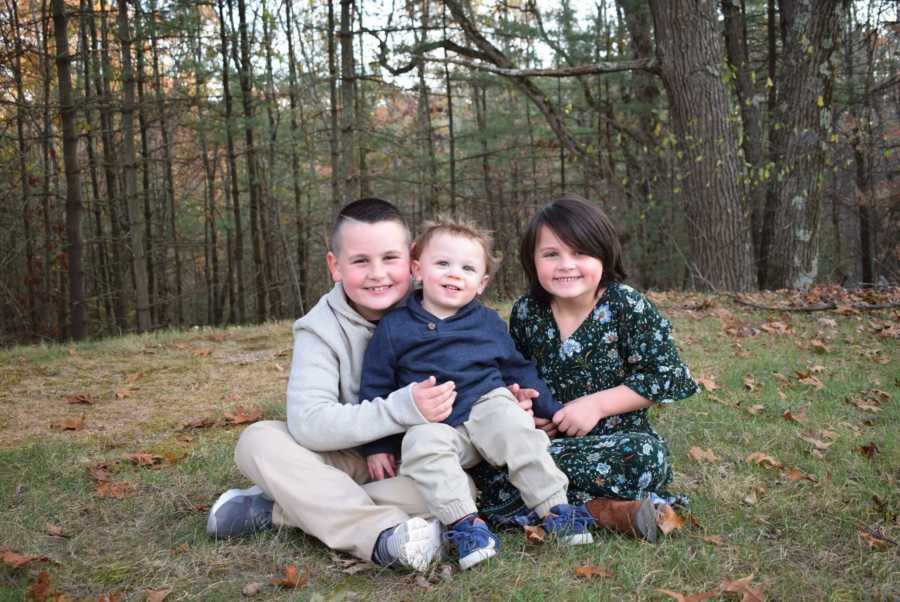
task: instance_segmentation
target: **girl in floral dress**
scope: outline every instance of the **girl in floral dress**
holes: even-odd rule
[[[623,282],[626,276],[622,266],[620,242],[610,221],[600,209],[580,197],[570,195],[551,202],[533,217],[521,242],[520,256],[531,290],[514,304],[510,319],[510,332],[521,354],[536,362],[540,375],[564,407],[550,420],[535,418],[536,427],[547,431],[552,440],[550,452],[570,480],[568,493],[571,504],[589,503],[599,524],[625,532],[632,521],[648,523],[648,509],[652,518],[652,503],[674,501],[666,489],[673,476],[667,446],[649,423],[648,410],[655,403],[668,404],[691,395],[698,390],[671,337],[671,323],[661,315],[650,300]],[[482,494],[478,505],[483,515],[497,524],[527,523],[529,518],[516,489],[509,483],[503,471],[483,463],[469,472]],[[631,529],[651,541],[657,537],[654,520],[651,526]]]

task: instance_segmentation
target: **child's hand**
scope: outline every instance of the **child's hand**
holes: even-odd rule
[[[603,416],[598,404],[587,396],[571,401],[553,415],[553,420],[559,431],[573,437],[580,437],[585,435],[595,427]]]
[[[537,390],[529,388],[521,388],[518,383],[511,383],[507,388],[516,398],[520,408],[533,417],[533,404],[532,400],[540,396]]]
[[[394,454],[390,453],[377,453],[367,457],[368,472],[371,480],[376,481],[382,480],[388,477],[396,477],[396,462]]]
[[[414,403],[420,412],[427,421],[433,423],[442,421],[450,415],[456,396],[454,381],[448,381],[437,386],[434,375],[412,386],[412,395]]]
[[[549,438],[555,438],[559,433],[557,426],[552,420],[542,418],[534,416],[533,420],[535,424],[535,428],[537,428],[546,432]]]

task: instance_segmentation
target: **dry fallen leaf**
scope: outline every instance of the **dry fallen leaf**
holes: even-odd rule
[[[582,566],[575,568],[575,576],[585,579],[604,578],[612,577],[615,575],[613,571],[602,567],[589,565],[587,566]]]
[[[88,394],[82,393],[76,393],[78,394],[69,395],[65,397],[67,403],[72,404],[92,405],[94,401]]]
[[[811,348],[818,353],[825,354],[830,353],[831,349],[820,339],[813,339],[810,343]]]
[[[861,454],[870,459],[874,457],[880,451],[878,447],[874,442],[871,442],[867,445],[858,447],[858,450]]]
[[[103,592],[98,597],[98,602],[120,602],[121,598],[121,594],[117,592]]]
[[[753,452],[746,458],[746,462],[756,464],[768,468],[775,468],[779,469],[783,467],[782,463],[773,457],[761,452]]]
[[[753,486],[750,491],[742,500],[749,505],[755,505],[759,500],[762,497],[767,494],[767,489],[763,486]]]
[[[765,406],[761,404],[756,404],[747,408],[748,412],[753,415],[759,415],[765,410]]]
[[[744,387],[750,392],[752,392],[757,389],[761,386],[754,378],[752,374],[746,376],[743,380]]]
[[[49,557],[42,555],[25,555],[10,549],[4,549],[0,555],[0,561],[12,568],[17,569],[31,562],[52,562]]]
[[[132,384],[141,379],[144,375],[143,370],[138,372],[132,373],[125,376],[125,381],[130,384]]]
[[[800,435],[799,438],[813,445],[815,449],[822,451],[827,450],[834,442],[826,442],[816,439],[812,437],[808,437]]]
[[[879,551],[885,551],[892,545],[897,545],[891,541],[876,535],[863,528],[859,527],[857,532],[860,539],[866,543],[869,547]]]
[[[722,537],[718,535],[712,535],[708,536],[701,536],[700,539],[708,543],[712,544],[716,546],[722,546],[726,543]]]
[[[790,410],[786,410],[783,414],[784,419],[790,421],[801,423],[806,423],[807,419],[804,409],[797,412],[793,412]]]
[[[257,407],[252,407],[246,410],[243,406],[237,405],[232,412],[225,412],[226,421],[224,422],[228,425],[237,425],[254,422],[260,420],[262,417],[262,411]]]
[[[657,588],[656,591],[667,595],[673,598],[678,602],[701,602],[704,600],[717,596],[719,592],[717,591],[710,591],[693,594],[685,594],[665,589]]]
[[[159,590],[146,590],[146,598],[147,602],[163,602],[167,596],[171,593],[172,589],[163,589]]]
[[[119,400],[125,399],[131,396],[131,390],[127,388],[121,388],[116,390],[115,395],[115,399]]]
[[[66,533],[61,525],[52,523],[46,523],[46,530],[47,534],[52,536],[65,538],[71,536]]]
[[[703,449],[695,446],[690,448],[688,455],[694,460],[700,462],[704,461],[711,462],[717,461],[718,459],[711,449]]]
[[[701,386],[707,391],[713,391],[719,389],[719,387],[715,381],[714,377],[708,376],[700,376],[695,379],[697,383]]]
[[[110,477],[109,464],[101,462],[87,468],[90,477],[99,482],[108,481]]]
[[[74,431],[83,429],[85,425],[85,413],[79,418],[74,418],[64,419],[60,421],[53,422],[50,424],[50,428],[56,430],[64,430],[62,431],[70,430]]]
[[[142,452],[126,454],[126,458],[134,464],[143,467],[157,467],[163,462],[164,456]]]
[[[817,377],[813,376],[811,372],[805,372],[797,371],[798,382],[802,384],[814,387],[816,390],[820,390],[824,388],[824,384]]]
[[[183,430],[198,429],[207,428],[211,427],[215,425],[215,421],[208,417],[206,418],[199,418],[184,424],[181,428]]]
[[[724,578],[720,585],[722,592],[728,594],[739,594],[741,602],[764,602],[764,596],[761,586],[754,587],[752,583],[754,577],[752,574],[746,577],[732,581]]]
[[[202,357],[204,358],[209,357],[212,351],[211,349],[204,348],[192,350],[193,355],[197,357]]]
[[[525,525],[523,528],[526,538],[526,542],[530,544],[541,544],[545,542],[546,537],[546,533],[542,526],[537,526]]]
[[[296,588],[305,586],[311,576],[308,567],[304,570],[303,574],[299,574],[296,565],[290,564],[283,569],[283,575],[272,577],[269,581],[275,586],[287,588]]]
[[[685,521],[669,504],[662,504],[656,508],[657,516],[657,524],[662,533],[666,535],[673,531],[681,529],[684,525]]]
[[[417,573],[414,580],[416,585],[421,588],[427,591],[431,591],[435,588],[430,581],[421,573]]]
[[[242,595],[247,597],[251,597],[257,595],[260,591],[263,585],[257,582],[256,582],[252,582],[245,585],[242,589]]]
[[[102,498],[123,499],[134,491],[134,487],[132,483],[125,481],[114,482],[106,481],[102,481],[97,484],[96,491],[97,496]]]
[[[796,481],[805,480],[809,481],[813,483],[818,483],[818,479],[813,475],[808,474],[803,472],[796,468],[789,468],[784,471],[784,476],[790,481]]]
[[[37,602],[46,602],[54,593],[51,588],[51,584],[49,574],[47,571],[41,571],[28,588],[26,596],[30,600]]]

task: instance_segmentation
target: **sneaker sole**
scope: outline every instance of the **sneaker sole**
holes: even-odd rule
[[[400,525],[396,534],[405,541],[400,547],[400,551],[397,559],[402,565],[419,572],[424,572],[435,560],[440,560],[442,543],[441,536],[441,524],[436,520],[427,520],[417,517],[408,520]]]
[[[494,541],[491,539],[489,546],[476,550],[459,560],[459,565],[462,570],[466,570],[474,566],[483,561],[495,556],[497,552]]]
[[[594,541],[593,537],[589,532],[569,535],[559,537],[560,543],[567,545],[581,545],[592,544]]]
[[[638,536],[651,543],[656,543],[658,537],[657,520],[657,516],[655,508],[650,498],[644,498],[641,503],[633,518],[633,526]]]
[[[218,539],[217,528],[216,512],[225,504],[236,497],[240,496],[261,494],[264,492],[256,485],[246,489],[231,489],[221,494],[210,510],[207,523],[206,531],[208,536]]]

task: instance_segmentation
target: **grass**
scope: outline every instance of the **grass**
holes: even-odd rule
[[[656,428],[669,440],[676,468],[675,490],[690,496],[696,527],[687,526],[653,546],[601,532],[595,545],[571,549],[531,545],[517,532],[503,534],[502,556],[466,574],[433,574],[430,579],[369,567],[353,575],[323,545],[295,530],[275,531],[236,541],[214,542],[205,538],[205,509],[224,488],[247,484],[232,463],[232,451],[241,426],[182,430],[187,421],[208,417],[219,421],[237,405],[260,407],[264,419],[284,418],[283,401],[291,351],[289,322],[242,328],[171,331],[78,344],[19,347],[0,351],[0,549],[48,557],[52,562],[34,561],[16,569],[0,563],[0,600],[21,600],[42,569],[48,572],[54,589],[76,599],[94,599],[107,592],[140,601],[148,590],[171,589],[167,600],[234,600],[248,583],[262,583],[261,597],[282,600],[544,600],[668,600],[659,588],[690,594],[716,589],[720,581],[752,575],[769,600],[895,600],[900,598],[900,554],[897,492],[900,475],[898,343],[890,328],[900,316],[896,311],[791,313],[748,310],[725,299],[684,294],[660,294],[655,297],[672,322],[684,356],[696,375],[712,389],[654,413]],[[100,497],[87,468],[105,462],[110,481],[131,483],[123,500]],[[310,572],[309,582],[296,590],[275,590],[268,579],[288,563]],[[154,470],[133,465],[125,456],[139,451],[168,458]],[[573,570],[588,564],[611,569],[614,577],[585,581]],[[781,471],[746,462],[752,452],[764,453],[785,465]],[[85,428],[75,431],[53,430],[50,423],[84,415]],[[861,409],[849,402],[867,397],[878,401],[877,411]],[[693,460],[691,447],[712,451],[717,460]],[[65,398],[78,394],[90,398],[92,405],[68,404]],[[61,526],[66,537],[49,536],[47,523]],[[792,467],[816,480],[790,480]],[[878,449],[870,458],[859,450],[872,442]],[[800,423],[785,419],[786,411],[805,419]],[[870,547],[860,529],[883,548]],[[722,545],[701,538],[721,537]]]

